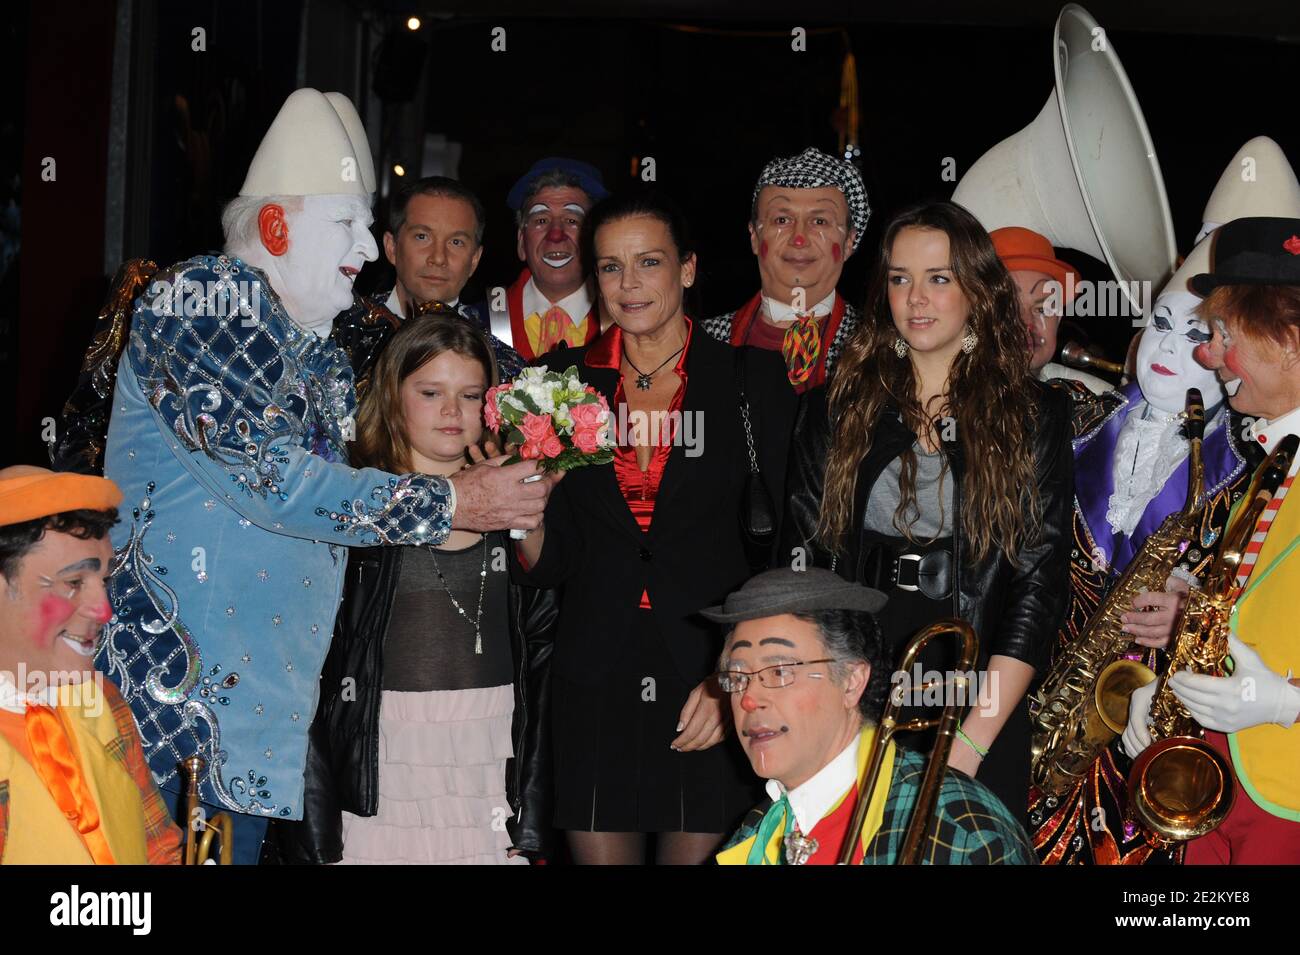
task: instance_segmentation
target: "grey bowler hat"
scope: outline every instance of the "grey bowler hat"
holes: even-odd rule
[[[819,568],[797,571],[787,567],[763,572],[747,581],[741,588],[728,596],[722,605],[706,608],[699,613],[707,619],[721,623],[731,623],[789,613],[842,609],[876,613],[886,604],[887,596],[881,591],[846,581],[834,572]]]

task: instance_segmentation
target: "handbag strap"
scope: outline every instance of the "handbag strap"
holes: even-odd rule
[[[736,347],[735,371],[737,391],[739,396],[741,416],[748,450],[751,474],[756,475],[760,474],[750,414],[750,408],[745,389],[745,347]]]

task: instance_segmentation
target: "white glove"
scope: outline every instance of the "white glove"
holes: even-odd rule
[[[1234,664],[1233,675],[1225,677],[1216,677],[1184,671],[1174,674],[1169,681],[1174,693],[1201,726],[1222,733],[1236,732],[1252,726],[1273,723],[1286,727],[1292,726],[1300,715],[1300,688],[1290,684],[1289,679],[1269,669],[1255,650],[1230,634],[1229,648]]]
[[[1135,758],[1152,743],[1148,727],[1151,702],[1156,690],[1158,680],[1154,680],[1138,688],[1131,693],[1128,716],[1128,722],[1121,739],[1122,747],[1129,758]]]

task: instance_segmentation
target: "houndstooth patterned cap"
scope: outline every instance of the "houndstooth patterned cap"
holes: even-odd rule
[[[778,186],[790,188],[810,188],[833,187],[839,189],[845,196],[855,237],[850,252],[855,251],[865,232],[871,212],[863,180],[857,169],[847,162],[810,147],[797,156],[772,160],[763,168],[754,190],[752,204],[756,205],[759,193],[764,186]]]

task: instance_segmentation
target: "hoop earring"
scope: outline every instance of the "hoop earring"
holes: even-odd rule
[[[961,349],[964,354],[968,355],[973,352],[978,342],[978,337],[973,329],[969,329],[963,337],[961,341]]]
[[[896,338],[893,345],[893,349],[896,355],[901,359],[907,357],[909,350],[909,345],[905,339],[900,336]]]

